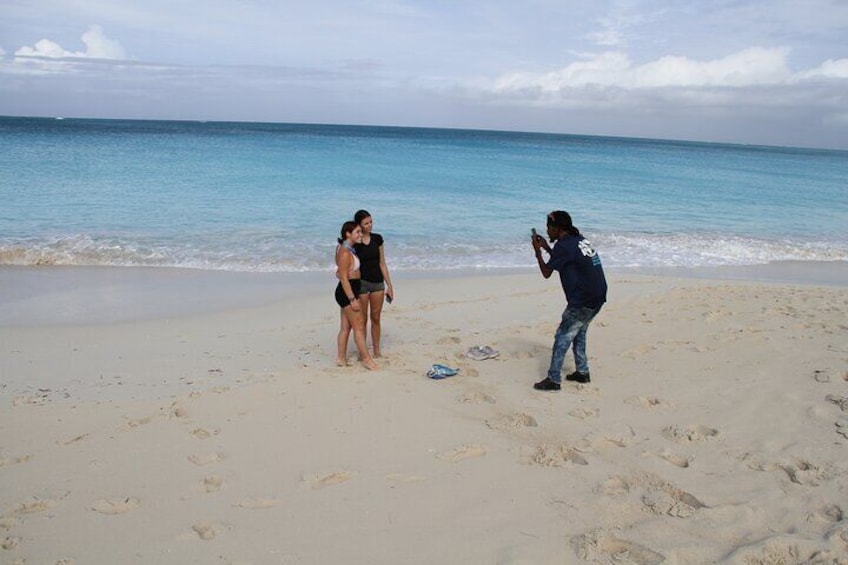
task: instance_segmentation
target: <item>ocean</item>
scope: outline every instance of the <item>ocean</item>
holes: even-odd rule
[[[331,270],[340,225],[362,207],[373,214],[375,230],[384,236],[388,263],[393,272],[534,267],[529,237],[531,227],[544,233],[545,214],[555,209],[569,210],[577,227],[597,248],[606,266],[620,269],[765,264],[776,261],[848,261],[848,152],[840,151],[531,133],[386,127],[286,124],[27,118],[0,117],[0,265],[75,265],[171,267],[250,272],[303,272]]]

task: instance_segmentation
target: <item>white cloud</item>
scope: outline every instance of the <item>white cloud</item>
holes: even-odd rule
[[[32,57],[61,58],[74,56],[74,54],[64,50],[60,45],[47,39],[37,41],[34,47],[24,46],[17,50],[15,56]]]
[[[825,62],[817,68],[799,74],[799,78],[825,78],[848,79],[848,59],[831,60]]]
[[[72,52],[65,49],[57,43],[48,39],[40,39],[33,47],[23,46],[16,51],[15,55],[21,57],[33,57],[54,59],[73,58],[107,59],[112,60],[122,60],[126,58],[126,54],[120,43],[105,36],[100,26],[92,25],[81,37],[83,43],[86,47],[85,51]]]
[[[125,52],[122,46],[115,40],[107,38],[100,27],[95,25],[82,35],[82,40],[86,47],[86,56],[93,58],[122,60],[126,58]]]
[[[633,87],[702,86],[721,86],[734,87],[785,82],[792,75],[785,61],[790,50],[785,48],[767,49],[754,47],[720,59],[705,62],[693,61],[685,57],[666,56],[654,62],[633,69],[629,74]]]
[[[554,92],[568,89],[594,87],[632,89],[675,87],[735,87],[782,83],[788,82],[792,76],[786,62],[789,50],[785,48],[770,49],[753,47],[722,58],[708,61],[698,61],[678,56],[667,56],[642,65],[634,65],[626,54],[621,52],[610,52],[588,55],[585,60],[572,63],[562,69],[547,73],[514,73],[502,76],[495,81],[493,89],[497,92],[525,91]]]

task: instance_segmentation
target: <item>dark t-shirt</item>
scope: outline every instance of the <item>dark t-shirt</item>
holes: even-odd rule
[[[586,307],[597,308],[606,302],[607,286],[600,258],[589,242],[581,235],[569,235],[557,240],[551,251],[551,255],[547,266],[559,272],[561,282],[568,304],[575,307]]]
[[[355,251],[361,262],[361,278],[366,281],[374,283],[379,283],[384,281],[379,261],[380,257],[380,248],[383,244],[383,239],[381,235],[376,233],[371,233],[369,245],[361,243],[354,246]]]

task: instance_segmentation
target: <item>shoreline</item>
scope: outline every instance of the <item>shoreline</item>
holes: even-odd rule
[[[177,268],[78,266],[0,266],[0,285],[4,290],[0,300],[0,327],[29,327],[63,325],[98,325],[202,315],[234,309],[256,307],[286,300],[294,294],[307,297],[330,296],[335,285],[333,272],[267,273],[216,271]],[[610,279],[634,276],[643,276],[718,281],[722,280],[841,287],[848,287],[848,262],[819,262],[783,261],[762,265],[685,268],[626,268],[606,269]],[[441,271],[398,271],[392,273],[393,280],[404,283],[538,274],[536,267],[522,268],[445,270]]]

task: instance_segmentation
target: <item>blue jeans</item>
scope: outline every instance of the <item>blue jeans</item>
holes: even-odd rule
[[[548,373],[548,377],[552,382],[561,383],[562,379],[561,373],[567,351],[572,344],[576,370],[581,373],[589,373],[588,361],[586,354],[586,336],[589,324],[598,313],[602,307],[592,308],[567,306],[562,315],[562,319],[555,335],[550,366]]]

